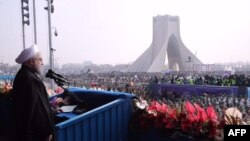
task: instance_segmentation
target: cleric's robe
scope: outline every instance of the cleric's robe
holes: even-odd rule
[[[54,125],[53,116],[50,106],[47,92],[44,84],[35,71],[23,65],[15,77],[13,87],[12,111],[13,129],[13,136],[16,138],[14,139],[20,141],[37,140],[42,139],[48,136],[53,133],[53,129]]]

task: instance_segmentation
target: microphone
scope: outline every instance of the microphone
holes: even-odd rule
[[[67,78],[61,75],[56,73],[51,69],[50,70],[49,68],[48,73],[51,73],[57,76],[58,77],[60,77],[67,80]]]
[[[50,68],[46,74],[46,77],[53,79],[59,86],[63,86],[65,83],[68,84],[69,84],[69,83],[66,77],[63,76],[59,74],[54,73]]]

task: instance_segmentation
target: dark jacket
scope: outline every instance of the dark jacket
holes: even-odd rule
[[[24,141],[33,140],[36,138],[42,139],[48,136],[53,133],[54,122],[48,98],[48,95],[45,86],[42,81],[36,73],[31,69],[23,65],[15,77],[13,87],[12,111],[13,125],[13,136],[19,141]]]

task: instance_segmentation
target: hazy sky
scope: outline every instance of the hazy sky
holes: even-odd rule
[[[56,28],[58,32],[58,37],[52,36],[53,48],[57,49],[54,54],[56,62],[60,64],[69,63],[82,63],[85,61],[91,61],[98,64],[116,64],[133,62],[149,47],[152,41],[152,17],[159,15],[166,15],[179,16],[180,20],[180,32],[182,40],[185,45],[191,52],[196,53],[198,58],[204,63],[241,62],[250,61],[250,0],[54,0],[55,11],[52,15],[52,26]],[[0,0],[0,62],[15,64],[15,59],[22,49],[21,3],[20,0]],[[36,0],[36,10],[38,46],[42,52],[44,57],[45,63],[48,63],[49,52],[48,41],[48,29],[47,11],[43,8],[48,5],[46,0]],[[27,47],[34,43],[33,30],[33,15],[30,16],[31,26],[25,26],[26,43]],[[32,0],[30,0],[30,13],[32,13]]]

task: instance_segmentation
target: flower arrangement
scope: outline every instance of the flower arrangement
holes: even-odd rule
[[[12,92],[12,86],[7,84],[3,85],[0,87],[0,98],[9,97],[10,97],[10,96]]]
[[[206,140],[223,140],[223,128],[225,124],[243,124],[242,120],[242,116],[237,108],[228,108],[225,112],[221,118],[218,113],[217,113],[213,105],[208,105],[206,108],[197,103],[188,100],[184,100],[181,102],[169,104],[164,98],[161,100],[151,99],[147,100],[139,99],[135,100],[135,107],[134,112],[130,126],[131,131],[135,134],[139,134],[141,133],[145,135],[147,132],[152,130],[157,131],[158,136],[163,136],[174,139],[177,139],[181,137],[185,137],[194,140],[202,138]]]

